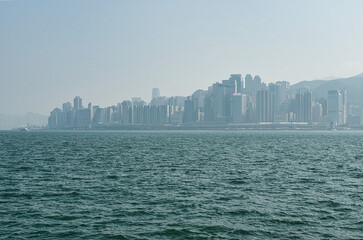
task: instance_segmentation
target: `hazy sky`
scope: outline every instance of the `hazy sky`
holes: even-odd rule
[[[205,89],[213,83],[228,78],[230,73],[257,74],[266,82],[285,80],[295,83],[302,80],[309,80],[333,75],[341,77],[351,76],[363,72],[363,1],[303,0],[230,1],[226,0],[160,1],[72,1],[0,1],[0,113],[20,115],[29,112],[48,114],[54,108],[78,95],[82,97],[85,105],[90,101],[102,107],[112,105],[135,96],[150,101],[152,87],[159,87],[162,95],[190,95],[195,89]]]

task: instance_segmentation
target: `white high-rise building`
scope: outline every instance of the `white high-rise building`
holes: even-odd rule
[[[238,92],[238,87],[237,82],[236,80],[235,87],[235,91],[233,95],[232,94],[231,108],[231,112],[232,122],[235,123],[240,123],[244,121],[246,113],[247,107],[247,99],[245,94],[240,94],[242,93]]]
[[[240,123],[245,121],[245,118],[247,106],[247,99],[245,94],[237,93],[236,93],[232,95],[231,110],[232,122],[235,123]]]
[[[347,95],[346,91],[342,90],[332,90],[328,92],[328,115],[329,121],[334,123],[334,125],[338,126],[346,123],[347,113]]]

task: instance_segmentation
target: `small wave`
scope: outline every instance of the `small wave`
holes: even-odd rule
[[[110,179],[118,179],[118,176],[116,175],[108,175],[107,178]]]
[[[341,206],[342,205],[338,202],[331,200],[325,200],[321,201],[318,201],[318,203],[326,206],[332,208],[337,208]]]
[[[160,239],[166,237],[172,239],[190,239],[195,233],[189,230],[184,228],[180,229],[173,228],[169,228],[167,229],[166,229],[145,234],[145,235],[150,236],[157,237]]]
[[[53,236],[56,238],[74,238],[78,236],[83,234],[82,232],[78,231],[62,231],[64,232],[60,232],[52,233],[52,237]]]
[[[80,218],[76,215],[54,215],[50,216],[48,216],[45,218],[56,220],[67,221],[76,220],[74,219],[78,219]]]
[[[237,229],[230,232],[230,233],[234,235],[244,236],[248,235],[252,235],[255,233],[252,231],[241,229]]]
[[[247,182],[243,179],[235,178],[237,179],[230,179],[229,182],[230,184],[235,185],[240,185],[247,184]]]
[[[102,240],[103,238],[108,239],[114,239],[123,240],[130,239],[130,237],[122,235],[123,234],[103,234],[102,236]],[[97,237],[99,237],[98,235]]]
[[[251,211],[244,209],[240,209],[238,210],[232,211],[228,211],[227,214],[234,216],[245,216],[251,214]]]

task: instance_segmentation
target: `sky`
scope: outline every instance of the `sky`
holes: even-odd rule
[[[331,76],[344,77],[353,76],[363,72],[363,1],[305,0],[256,0],[252,1],[232,0],[138,1],[49,0],[39,1],[0,1],[0,114],[22,115],[31,112],[48,115],[50,111],[68,101],[72,102],[75,96],[81,96],[85,105],[89,102],[102,107],[113,105],[133,97],[141,97],[146,101],[150,101],[152,88],[159,87],[162,96],[188,96],[198,89],[206,89],[215,82],[220,82],[235,73],[259,75],[264,82],[287,81],[294,83]]]

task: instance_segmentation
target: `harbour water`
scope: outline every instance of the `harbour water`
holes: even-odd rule
[[[161,131],[97,131],[11,132],[0,132],[0,239],[218,239],[363,239],[363,132],[357,131]]]

